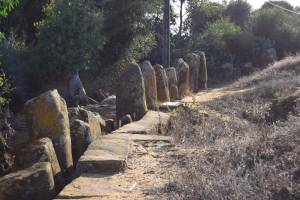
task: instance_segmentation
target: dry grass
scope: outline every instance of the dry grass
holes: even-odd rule
[[[288,58],[273,65],[268,68],[249,77],[244,78],[229,86],[229,89],[252,87],[256,88],[246,93],[229,96],[203,104],[191,104],[181,110],[173,119],[171,134],[175,136],[177,143],[186,149],[186,164],[183,169],[180,165],[176,174],[169,174],[173,177],[170,181],[175,189],[169,190],[170,185],[166,186],[165,190],[169,195],[170,199],[206,199],[210,200],[225,199],[274,199],[279,200],[300,199],[300,115],[289,115],[286,121],[271,124],[267,123],[267,118],[273,99],[282,99],[299,91],[300,83],[300,56]],[[295,113],[300,113],[300,108],[296,107]]]

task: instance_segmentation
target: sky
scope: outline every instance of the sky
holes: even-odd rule
[[[252,6],[254,10],[259,8],[267,1],[269,0],[247,0],[247,2],[249,2]],[[296,7],[296,6],[300,6],[300,0],[285,0],[288,2],[293,6]],[[173,4],[175,4],[174,6],[176,14],[179,15],[179,10],[180,12],[179,5],[179,0],[176,1],[178,2]],[[210,0],[212,1],[222,3],[222,0]],[[177,24],[179,24],[179,19],[177,19]],[[183,14],[185,14],[185,10],[184,9]],[[231,0],[227,0],[228,2]]]

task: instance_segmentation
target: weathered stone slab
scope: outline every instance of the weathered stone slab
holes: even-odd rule
[[[166,73],[163,67],[164,66],[159,65],[155,65],[154,68],[156,76],[157,86],[157,98],[159,102],[163,102],[170,101],[170,98],[168,85],[168,81]]]
[[[170,98],[172,101],[179,100],[178,85],[178,81],[176,69],[172,67],[166,69],[166,73],[168,78],[168,84],[169,88]]]
[[[189,65],[181,58],[177,60],[176,67],[178,78],[178,89],[180,98],[182,98],[189,93],[189,88],[190,90],[189,83]]]
[[[148,111],[146,101],[145,89],[144,80],[140,67],[136,64],[130,64],[126,69],[119,79],[117,87],[116,104],[117,119],[119,120],[122,117],[128,114],[132,116],[133,120],[138,120],[142,118],[146,113]]]
[[[57,157],[61,168],[63,173],[72,168],[73,164],[71,145],[70,130],[68,113],[66,103],[64,99],[58,94],[57,90],[51,90],[37,97],[26,102],[25,107],[25,113],[28,127],[31,139],[33,140],[44,137],[48,137],[52,140]]]
[[[175,110],[181,107],[182,105],[183,107],[183,103],[178,101],[179,102],[167,102],[160,104],[159,108],[161,111],[168,112]]]
[[[201,51],[196,53],[200,56],[200,60],[199,77],[199,89],[207,89],[207,82],[208,78],[207,69],[206,57],[204,52]]]
[[[148,111],[146,115],[140,120],[126,125],[113,132],[114,134],[118,133],[141,134],[157,135],[158,134],[164,135],[167,131],[170,119],[170,115],[166,113],[154,111]]]
[[[199,88],[198,84],[199,82],[198,77],[199,79],[199,74],[200,60],[200,56],[194,53],[190,53],[185,56],[185,60],[189,66],[189,82],[190,88],[193,92],[197,92]]]
[[[128,139],[134,142],[144,142],[142,141],[150,142],[161,141],[170,143],[171,141],[172,143],[172,137],[168,136],[154,135],[136,134],[125,134],[120,133],[122,134],[111,134],[104,136],[104,138],[111,139]]]
[[[54,181],[50,162],[42,162],[34,165],[32,167],[9,174],[0,178],[0,199],[3,200],[49,200],[53,198],[55,194]]]
[[[146,100],[148,109],[152,110],[156,110],[158,109],[157,96],[157,84],[155,71],[153,67],[149,61],[145,61],[141,64],[141,68],[144,79],[145,87]]]
[[[61,170],[55,151],[52,142],[49,138],[43,138],[34,142],[28,146],[22,149],[18,152],[16,156],[15,163],[18,168],[23,169],[27,168],[39,162],[49,162],[51,165],[52,172],[54,177],[56,188],[59,189],[63,187],[64,183],[64,181],[62,177]]]
[[[101,173],[107,171],[118,171],[126,167],[126,161],[128,154],[130,145],[130,141],[128,139],[110,138],[105,138],[105,137],[95,141],[89,146],[87,150],[84,154],[79,160],[76,169],[76,173],[79,175],[83,173]]]

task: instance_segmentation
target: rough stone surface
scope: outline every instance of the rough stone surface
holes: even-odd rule
[[[180,98],[182,98],[189,93],[189,67],[187,63],[181,58],[177,60],[176,67],[178,78],[178,89]]]
[[[172,68],[167,68],[166,71],[167,76],[168,80],[168,84],[169,88],[170,98],[172,101],[177,100],[179,99],[178,86],[177,87],[178,83],[177,73],[175,68],[171,67]]]
[[[157,97],[159,102],[163,102],[170,101],[170,98],[168,85],[168,81],[165,70],[164,70],[163,66],[159,65],[155,65],[154,68],[156,76],[157,86]]]
[[[198,83],[199,85],[199,79],[198,81],[199,76],[200,58],[200,56],[195,53],[190,53],[185,56],[185,60],[189,66],[189,82],[190,88],[193,92],[197,92],[199,88]]]
[[[3,200],[49,200],[53,198],[55,194],[54,182],[51,168],[51,164],[48,162],[41,162],[43,163],[38,163],[29,168],[12,173],[0,178],[0,199]]]
[[[208,78],[207,69],[206,57],[204,52],[198,52],[199,57],[200,55],[200,59],[199,76],[199,89],[207,89],[207,82]]]
[[[124,116],[119,120],[119,127],[121,127],[125,125],[133,122],[132,117],[128,114]]]
[[[77,119],[82,121],[87,122],[90,128],[91,134],[91,139],[94,140],[99,136],[101,135],[101,126],[105,127],[105,122],[100,115],[89,111],[84,109],[80,107],[75,107],[77,108],[70,108],[68,109],[69,113],[69,117],[71,126],[71,133],[72,131],[72,122]]]
[[[87,150],[78,162],[76,169],[76,173],[79,175],[83,173],[101,173],[107,171],[118,171],[126,167],[126,161],[129,151],[130,143],[128,139],[108,138],[102,137],[104,138],[99,139],[95,141],[89,146]]]
[[[113,132],[115,134],[127,133],[134,134],[148,134],[150,135],[159,134],[163,135],[166,134],[170,119],[170,115],[166,113],[154,111],[149,111],[141,120],[134,122],[124,126]]]
[[[143,141],[152,142],[161,141],[169,143],[173,142],[172,141],[172,137],[169,136],[153,135],[138,134],[124,133],[116,134],[118,133],[114,134],[111,134],[104,136],[104,138],[109,139],[126,139],[130,140],[134,142],[145,142]]]
[[[162,104],[161,104],[159,108],[161,111],[168,112],[175,110],[184,105],[183,104],[182,102],[166,102]]]
[[[57,189],[62,188],[64,184],[64,181],[62,177],[61,170],[55,151],[52,142],[49,138],[43,138],[34,142],[28,146],[22,149],[18,152],[16,156],[15,163],[18,168],[23,169],[27,168],[39,162],[49,162],[51,165],[52,172],[54,177],[55,183]]]
[[[117,88],[116,105],[117,118],[118,120],[125,115],[130,114],[134,120],[138,120],[142,118],[146,113],[148,111],[146,103],[146,99],[144,81],[140,67],[136,64],[130,64],[125,71],[121,76],[119,80]]]
[[[88,123],[77,119],[71,122],[71,134],[72,148],[72,152],[75,165],[82,154],[83,155],[89,144],[91,144],[96,138],[92,133],[92,132]]]
[[[72,168],[73,164],[71,145],[70,130],[68,113],[66,104],[64,99],[58,94],[57,90],[53,90],[45,93],[25,103],[25,113],[30,136],[32,140],[44,137],[48,137],[52,140],[57,157],[61,168],[63,173],[67,172],[67,170]]]
[[[141,64],[141,68],[144,79],[145,87],[146,100],[148,109],[152,110],[156,110],[158,109],[157,96],[157,91],[156,76],[155,71],[150,62],[149,61],[145,61]]]

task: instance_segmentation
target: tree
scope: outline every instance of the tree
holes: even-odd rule
[[[188,10],[187,25],[190,33],[192,37],[198,37],[198,35],[204,32],[208,27],[208,25],[212,23],[221,18],[222,18],[224,10],[224,6],[222,4],[211,2],[207,0],[197,1],[199,0],[189,0],[188,3],[187,12]]]
[[[42,20],[36,23],[37,33],[37,44],[29,50],[29,58],[27,66],[31,78],[35,77],[40,78],[37,80],[44,82],[47,80],[55,79],[58,77],[63,77],[68,74],[68,73],[90,68],[95,66],[94,60],[96,59],[98,53],[104,45],[103,28],[103,17],[101,12],[92,3],[85,0],[65,0],[61,1],[53,1],[44,8],[45,19]]]
[[[229,17],[232,22],[241,27],[244,28],[250,17],[251,10],[251,6],[247,1],[243,0],[231,0],[225,10],[225,15]]]

